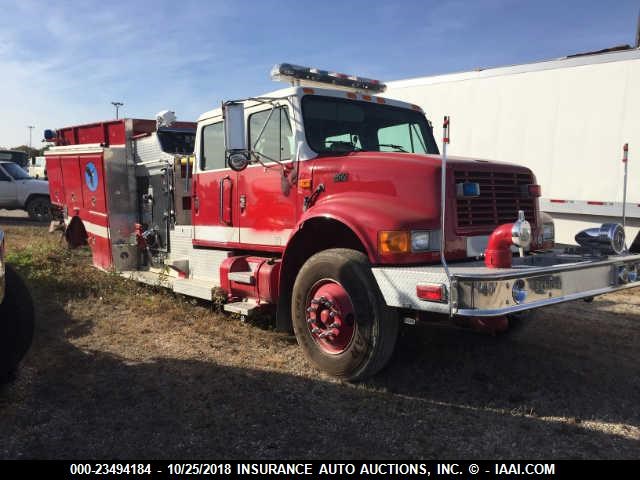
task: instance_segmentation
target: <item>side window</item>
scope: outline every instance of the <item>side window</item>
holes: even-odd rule
[[[294,141],[289,119],[288,112],[285,107],[279,107],[273,111],[270,119],[269,116],[272,110],[267,110],[255,113],[250,116],[249,121],[250,148],[260,154],[262,162],[267,162],[275,160],[280,161],[284,161],[292,159],[294,155]],[[262,135],[259,134],[265,126]],[[264,125],[268,118],[268,124]]]
[[[202,171],[225,168],[225,157],[224,134],[223,121],[215,124],[204,126],[202,134],[202,155],[200,167]]]
[[[427,153],[425,147],[424,141],[420,132],[420,128],[415,124],[406,123],[402,124],[398,124],[382,128],[378,130],[378,142],[380,146],[380,151],[398,151],[394,146],[400,147],[407,152],[420,153]]]
[[[0,168],[0,181],[4,181],[9,182],[11,181],[10,177],[6,174],[2,168]]]

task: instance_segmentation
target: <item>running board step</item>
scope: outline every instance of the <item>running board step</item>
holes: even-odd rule
[[[236,302],[228,303],[223,306],[223,309],[228,312],[238,314],[240,315],[243,322],[250,318],[252,314],[258,310],[259,304],[251,302],[239,301],[241,302]]]
[[[170,261],[167,265],[169,267],[180,273],[181,273],[187,277],[189,276],[189,258],[181,258],[179,259],[174,259]]]
[[[255,276],[253,271],[249,270],[250,271],[246,271],[228,272],[228,279],[237,283],[245,284],[250,285],[255,285]]]

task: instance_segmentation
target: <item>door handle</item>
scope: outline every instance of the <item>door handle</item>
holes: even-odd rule
[[[231,179],[229,175],[227,175],[220,179],[219,188],[219,216],[220,222],[228,225],[232,225],[231,216],[231,212],[229,212],[229,218],[227,221],[225,218],[225,208],[229,208],[231,206],[225,206],[225,197],[224,193],[225,193],[224,187],[226,181],[229,181],[231,189]]]

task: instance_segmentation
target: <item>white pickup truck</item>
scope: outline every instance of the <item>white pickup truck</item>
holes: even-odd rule
[[[38,221],[48,221],[50,217],[50,202],[48,181],[32,179],[26,171],[17,164],[10,161],[0,161],[0,209],[23,209],[27,211],[31,219]]]

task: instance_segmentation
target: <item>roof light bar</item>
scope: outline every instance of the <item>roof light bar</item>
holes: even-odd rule
[[[285,63],[274,65],[271,71],[271,78],[275,81],[290,81],[294,83],[301,81],[307,81],[327,84],[379,93],[386,91],[386,85],[378,80],[361,77],[307,67]]]

